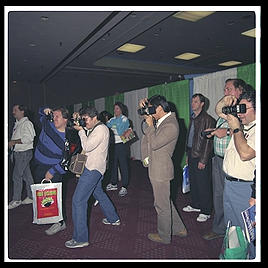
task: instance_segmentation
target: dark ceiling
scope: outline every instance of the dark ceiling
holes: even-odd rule
[[[217,64],[231,60],[242,62],[239,66],[255,62],[255,38],[245,36],[240,33],[256,27],[255,11],[218,11],[196,22],[188,21],[172,16],[181,10],[174,11],[15,11],[11,11],[8,15],[8,55],[9,85],[21,82],[42,84],[46,86],[47,93],[57,99],[63,92],[59,88],[58,92],[53,85],[60,81],[67,81],[78,79],[72,82],[67,82],[64,93],[69,96],[75,86],[79,94],[80,83],[89,83],[91,87],[90,98],[92,99],[153,85],[184,79],[185,75],[208,73],[223,70],[231,67],[224,67]],[[122,52],[116,50],[125,43],[132,43],[146,46],[146,48],[136,53]],[[174,57],[185,52],[193,52],[201,55],[200,57],[190,60],[175,59]]]

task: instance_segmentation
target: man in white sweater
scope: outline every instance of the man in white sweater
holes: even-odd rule
[[[84,171],[80,177],[72,199],[72,218],[74,226],[72,240],[66,241],[65,246],[69,248],[74,248],[89,246],[89,233],[87,217],[88,199],[93,194],[94,198],[99,201],[100,206],[105,217],[102,221],[105,224],[120,225],[119,217],[112,203],[102,188],[102,182],[106,167],[106,162],[109,140],[109,131],[106,125],[102,124],[98,119],[98,111],[94,108],[85,108],[80,114],[86,125],[86,129],[90,131],[87,136],[84,128],[80,126],[74,126],[75,129],[79,130],[78,134],[80,136],[82,148],[87,156],[87,160]]]
[[[34,183],[30,168],[30,161],[33,155],[33,144],[35,133],[34,127],[32,123],[25,114],[26,108],[24,105],[13,105],[13,115],[16,120],[13,130],[11,139],[8,144],[8,146],[12,151],[14,158],[13,181],[13,196],[12,201],[8,204],[8,209],[12,209],[17,207],[22,204],[28,204],[32,203],[32,195],[30,185]],[[21,199],[22,189],[24,180],[26,184],[27,196],[22,202]]]

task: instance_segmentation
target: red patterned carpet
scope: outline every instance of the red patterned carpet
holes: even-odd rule
[[[156,213],[153,207],[153,199],[151,186],[147,174],[147,170],[141,166],[140,161],[131,161],[130,166],[130,184],[128,190],[128,194],[124,197],[118,197],[118,191],[111,191],[107,193],[117,209],[121,222],[120,226],[103,225],[102,220],[103,216],[99,206],[91,206],[89,219],[90,245],[84,248],[71,249],[65,248],[64,242],[72,238],[71,200],[76,184],[76,178],[70,178],[68,182],[67,197],[66,203],[67,207],[67,228],[53,236],[46,235],[45,230],[51,225],[37,225],[32,223],[32,205],[22,205],[17,208],[8,211],[8,234],[6,234],[8,241],[8,257],[13,260],[40,259],[49,259],[60,260],[64,259],[103,260],[171,260],[218,259],[222,243],[222,239],[207,241],[202,238],[202,235],[211,230],[212,218],[203,224],[196,221],[197,213],[187,213],[182,211],[182,208],[189,203],[189,195],[181,193],[180,186],[177,186],[177,193],[176,204],[182,218],[188,230],[188,236],[184,238],[177,237],[173,237],[172,243],[168,245],[156,243],[148,240],[147,234],[151,232],[156,232]]]

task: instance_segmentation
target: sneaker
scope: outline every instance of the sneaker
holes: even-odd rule
[[[53,235],[60,231],[64,230],[66,227],[66,225],[64,221],[62,224],[60,222],[58,223],[53,224],[50,228],[45,231],[46,234],[49,235]]]
[[[202,210],[194,208],[189,205],[185,207],[184,206],[183,211],[188,212],[199,212]]]
[[[127,194],[127,189],[125,187],[121,187],[120,191],[119,192],[119,196],[123,197],[124,196]]]
[[[106,190],[109,191],[117,190],[118,189],[117,184],[114,185],[110,183],[106,186]]]
[[[111,223],[106,219],[108,218],[104,218],[102,221],[102,223],[106,224],[107,225],[111,225],[109,224],[114,225],[116,225],[117,226],[121,224],[119,219],[113,223]]]
[[[9,203],[8,208],[9,209],[13,209],[21,205],[22,201],[20,200],[18,201],[14,200],[13,200]]]
[[[78,242],[73,239],[70,240],[65,242],[65,246],[69,248],[79,248],[88,246],[90,244],[87,242]]]
[[[22,204],[27,205],[28,204],[32,204],[33,202],[33,200],[31,198],[27,197],[22,201]]]
[[[225,236],[225,234],[218,234],[212,231],[202,236],[203,238],[204,239],[209,241],[214,239],[221,238]]]
[[[210,215],[202,214],[203,213],[199,214],[198,218],[197,216],[197,221],[199,222],[203,222],[207,221],[210,217]]]

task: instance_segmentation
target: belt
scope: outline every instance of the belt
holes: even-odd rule
[[[226,179],[230,181],[244,182],[251,182],[249,181],[248,181],[241,179],[236,178],[228,176],[226,176]]]
[[[215,155],[218,157],[222,159],[224,159],[224,157],[219,155]]]

